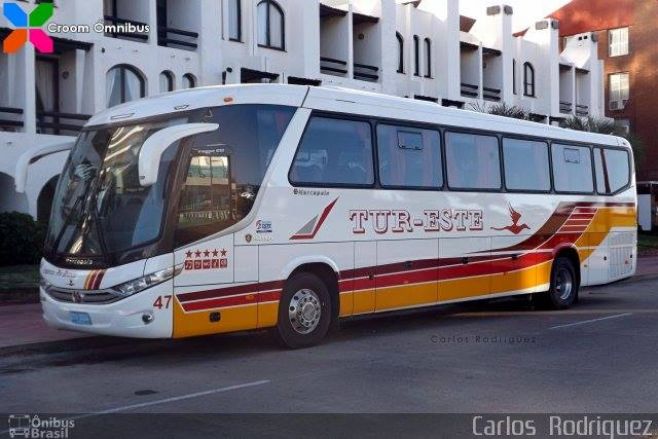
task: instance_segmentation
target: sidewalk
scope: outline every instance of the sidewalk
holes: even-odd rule
[[[87,337],[87,335],[66,331],[61,331],[48,327],[42,319],[41,304],[25,304],[23,305],[0,305],[0,349],[12,346],[17,346],[35,343],[53,342],[72,339],[76,338]]]
[[[90,337],[84,334],[53,329],[48,327],[44,322],[41,315],[41,304],[5,305],[0,304],[0,349],[37,343],[45,343]],[[646,257],[638,259],[638,266],[636,278],[643,279],[655,277],[658,282],[658,257]]]

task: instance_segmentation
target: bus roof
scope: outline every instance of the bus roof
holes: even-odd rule
[[[123,104],[106,110],[92,117],[86,126],[94,126],[127,122],[167,114],[173,115],[195,109],[240,104],[267,104],[282,105],[367,116],[407,120],[420,123],[436,124],[450,127],[467,128],[568,141],[620,146],[630,148],[630,144],[623,138],[612,136],[566,129],[545,124],[486,114],[478,112],[440,106],[435,103],[338,87],[316,87],[276,84],[243,84],[235,85],[201,87],[163,94]]]

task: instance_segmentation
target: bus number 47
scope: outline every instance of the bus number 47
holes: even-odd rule
[[[166,295],[168,296],[158,296],[154,303],[153,302],[153,307],[158,309],[160,310],[164,308],[165,309],[169,309],[172,300],[172,296],[170,295]]]

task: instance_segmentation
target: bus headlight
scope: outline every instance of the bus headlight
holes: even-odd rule
[[[183,264],[175,267],[162,270],[124,283],[114,287],[111,289],[124,296],[130,296],[167,281],[178,275],[183,270]]]

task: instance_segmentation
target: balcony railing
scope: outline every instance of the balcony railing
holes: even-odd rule
[[[577,106],[576,104],[576,115],[582,117],[587,117],[589,114],[589,106],[587,105],[578,104]]]
[[[176,28],[160,26],[158,29],[158,45],[168,47],[175,46],[184,47],[195,50],[199,47],[197,41],[199,37],[199,33],[195,32],[178,29]],[[170,35],[174,35],[176,37],[170,37]]]
[[[462,96],[473,97],[477,98],[479,95],[479,86],[477,85],[466,83],[461,83],[461,94]]]
[[[6,107],[0,107],[0,128],[6,129],[21,128],[24,126],[24,121],[23,123],[22,116],[19,120],[11,119],[12,114],[19,117],[23,115],[24,112],[23,109],[18,108]]]
[[[41,111],[37,113],[37,128],[38,132],[43,133],[61,134],[62,131],[73,132],[79,132],[85,123],[91,116],[82,114],[65,113],[53,111]]]
[[[138,27],[145,28],[148,24],[142,22],[126,19],[125,19],[110,15],[104,16],[106,26],[107,25],[118,26],[125,26],[132,25]],[[123,32],[117,31],[115,32],[109,32],[104,35],[115,38],[132,39],[143,41],[148,41],[148,35],[142,33],[136,32]]]
[[[486,100],[494,101],[498,102],[500,101],[502,97],[501,92],[502,94],[501,89],[488,87],[483,87],[483,98]]]
[[[373,82],[377,82],[379,79],[379,68],[375,66],[367,65],[358,63],[354,63],[354,79]]]
[[[571,114],[573,111],[573,103],[561,101],[560,104],[560,112],[562,113]]]
[[[347,66],[347,62],[342,60],[337,59],[328,57],[320,57],[320,68],[322,73],[330,74],[337,76],[343,76],[348,73]]]

